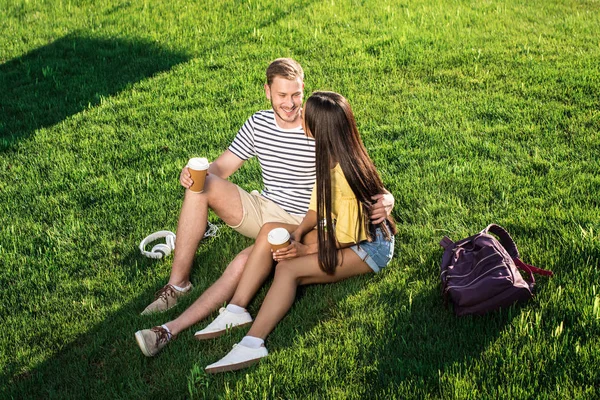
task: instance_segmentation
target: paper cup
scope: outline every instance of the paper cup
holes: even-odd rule
[[[268,237],[268,241],[271,245],[271,248],[273,252],[285,247],[289,246],[290,242],[290,234],[286,229],[282,228],[275,228],[269,232]]]
[[[191,158],[188,162],[188,166],[191,177],[193,183],[189,190],[196,193],[201,193],[203,190],[207,171],[209,167],[209,161],[205,158]]]

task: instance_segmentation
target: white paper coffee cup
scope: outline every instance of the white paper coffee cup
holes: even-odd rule
[[[209,167],[209,161],[205,158],[191,158],[187,164],[193,183],[189,190],[196,193],[201,193],[203,190],[207,171]]]
[[[282,228],[275,228],[269,232],[268,237],[268,241],[271,245],[271,248],[273,252],[285,247],[289,246],[290,242],[290,234],[286,229]]]

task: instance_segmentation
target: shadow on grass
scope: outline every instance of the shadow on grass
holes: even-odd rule
[[[155,44],[137,40],[88,38],[74,34],[59,39],[52,43],[32,51],[27,54],[0,65],[0,86],[2,93],[0,97],[0,151],[4,151],[14,145],[17,141],[25,139],[37,129],[51,126],[89,107],[99,104],[104,97],[113,95],[139,81],[186,61],[189,57],[182,53],[164,49]]]
[[[391,394],[399,392],[412,393],[414,398],[421,398],[426,395],[437,397],[454,397],[447,391],[452,389],[440,380],[442,375],[464,365],[481,364],[480,355],[493,345],[512,320],[520,315],[526,304],[519,304],[481,316],[471,316],[457,317],[453,314],[451,306],[445,307],[439,282],[432,272],[431,277],[423,279],[427,282],[424,290],[419,291],[415,296],[411,296],[401,289],[392,288],[384,295],[391,318],[390,325],[396,327],[395,332],[379,345],[369,349],[371,362],[379,367],[366,380],[372,388],[373,398],[386,398]],[[440,265],[441,251],[439,257],[430,256],[422,266]],[[536,293],[543,293],[547,278],[539,277],[536,287]],[[394,308],[400,305],[407,305],[399,312],[394,312]],[[490,366],[490,373],[493,373],[494,366]]]
[[[213,282],[219,277],[224,267],[223,255],[213,251],[218,242],[213,241],[201,246],[196,258],[192,279],[195,285],[192,295],[182,298],[181,304],[166,313],[149,316],[139,316],[140,311],[152,300],[154,291],[164,283],[164,277],[157,279],[150,288],[125,305],[117,311],[108,313],[106,319],[97,324],[41,364],[22,374],[17,373],[18,365],[8,365],[0,378],[0,398],[43,398],[48,399],[87,398],[150,398],[169,394],[169,398],[187,398],[189,394],[188,383],[195,369],[199,372],[195,375],[206,382],[206,389],[200,396],[209,398],[218,397],[223,394],[227,385],[244,378],[248,370],[211,378],[203,372],[204,367],[220,358],[245,335],[247,329],[234,330],[215,340],[197,341],[193,336],[195,331],[204,327],[211,318],[203,321],[183,332],[158,355],[151,358],[144,357],[135,342],[134,331],[158,325],[176,317],[196,299]],[[306,294],[306,288],[300,288],[298,295],[299,302],[307,296],[311,306],[296,309],[295,316],[282,327],[283,332],[289,330],[299,317],[302,321],[302,330],[309,330],[330,317],[327,310],[347,296],[351,296],[360,286],[345,287],[343,282],[333,290],[318,288],[319,293]],[[256,315],[272,280],[272,275],[248,307],[251,314]],[[140,261],[140,253],[133,251],[124,257],[121,267],[126,269]],[[279,348],[292,345],[290,338],[297,334],[292,330],[280,340]],[[316,295],[325,299],[316,313],[310,298]],[[232,250],[238,252],[251,243],[251,240],[238,240]],[[202,385],[196,378],[192,392],[197,395]],[[144,259],[141,264],[142,268],[156,262]],[[200,268],[197,264],[217,266],[213,268]],[[136,275],[132,269],[126,275]]]
[[[514,309],[505,310],[481,317],[473,316],[459,318],[454,316],[450,308],[446,309],[437,288],[425,290],[413,297],[410,308],[396,316],[391,323],[397,327],[395,333],[379,347],[370,350],[373,361],[378,365],[377,372],[368,377],[374,393],[378,393],[378,398],[385,398],[386,394],[393,393],[401,387],[401,392],[406,393],[408,388],[414,388],[414,396],[418,398],[426,394],[444,396],[440,392],[440,375],[450,367],[457,363],[469,362],[478,358],[485,349],[498,338],[503,329],[519,311]],[[396,293],[398,300],[406,305],[409,301],[406,295]]]
[[[457,364],[477,360],[489,346],[494,343],[512,319],[521,313],[519,306],[497,312],[481,317],[455,317],[451,309],[444,306],[437,278],[437,267],[442,254],[432,251],[428,258],[419,263],[418,271],[408,279],[412,282],[420,282],[420,289],[410,294],[412,284],[407,282],[405,272],[397,270],[386,271],[382,278],[368,275],[329,285],[316,285],[303,288],[293,308],[268,338],[268,347],[274,356],[267,371],[256,370],[244,370],[225,376],[210,378],[197,374],[201,382],[196,392],[208,397],[233,389],[234,396],[247,391],[238,387],[232,388],[235,382],[243,382],[247,375],[252,376],[247,392],[249,397],[261,397],[261,393],[270,393],[278,398],[330,398],[337,390],[350,396],[387,399],[396,398],[398,393],[412,393],[416,399],[440,394],[440,374]],[[338,346],[335,337],[345,335],[334,330],[356,330],[369,337],[370,344],[358,350],[353,361],[341,360],[337,363],[328,357],[329,366],[317,356],[322,345],[327,348],[322,351],[328,355],[333,351],[345,351],[343,346]],[[345,299],[352,298],[366,287],[371,280],[375,280],[376,290],[367,294],[365,308],[356,311],[384,315],[383,319],[378,317],[355,319],[351,310],[342,305]],[[234,338],[223,340],[207,350],[217,359],[227,352],[244,334],[235,334]],[[297,340],[306,341],[304,349],[279,359],[277,353],[291,349]],[[364,390],[355,393],[347,392],[343,379],[347,379],[350,386],[359,380]],[[338,356],[345,357],[354,352],[348,348],[348,352]],[[316,368],[323,376],[308,371]],[[331,375],[341,378],[331,380]],[[333,326],[327,323],[333,318]],[[332,341],[329,345],[321,340]]]
[[[196,258],[192,279],[196,285],[192,294],[181,299],[181,304],[165,313],[142,317],[140,313],[153,298],[155,291],[165,283],[165,276],[157,277],[148,288],[115,312],[107,312],[107,318],[96,324],[39,365],[24,373],[18,374],[18,365],[10,363],[0,375],[0,398],[28,399],[33,398],[56,399],[79,398],[151,398],[167,394],[172,398],[183,398],[187,395],[186,377],[195,363],[202,359],[205,346],[193,338],[194,327],[183,333],[156,357],[146,358],[139,349],[134,337],[135,331],[158,325],[176,317],[196,299],[209,284],[216,280],[224,268],[218,255],[211,254],[217,244],[213,241],[201,246]],[[121,264],[126,276],[136,276],[133,265],[152,268],[157,261],[146,259],[134,250],[125,256]],[[216,266],[209,269],[197,268],[198,263]],[[170,257],[164,264],[165,271],[172,260]]]
[[[218,339],[200,342],[193,338],[194,331],[204,326],[206,321],[200,323],[184,332],[158,355],[152,358],[143,357],[133,337],[134,331],[163,323],[177,316],[200,295],[202,291],[218,278],[226,262],[222,252],[214,251],[218,243],[213,241],[200,247],[195,264],[218,266],[213,268],[195,268],[192,275],[195,286],[193,294],[183,298],[182,304],[167,313],[154,316],[140,316],[139,313],[152,298],[154,291],[164,283],[163,277],[157,278],[152,287],[129,302],[54,355],[26,374],[15,375],[15,366],[4,371],[0,381],[7,384],[0,392],[1,398],[145,398],[168,394],[171,399],[188,397],[190,374],[195,375],[192,391],[202,397],[218,397],[234,382],[242,380],[251,370],[209,378],[202,370],[205,366],[221,357],[245,334],[246,329],[235,330]],[[456,318],[443,304],[435,278],[426,273],[438,262],[439,256],[436,252],[422,263],[423,268],[415,278],[426,282],[425,288],[412,297],[407,293],[406,286],[388,285],[382,280],[375,300],[390,317],[385,323],[391,328],[384,331],[393,332],[375,345],[363,350],[360,362],[378,366],[366,374],[365,379],[374,398],[385,398],[405,385],[415,386],[415,395],[426,393],[434,395],[440,391],[439,374],[456,365],[476,359],[495,340],[511,320],[521,312],[518,307],[481,317]],[[281,323],[270,341],[271,350],[279,351],[292,345],[294,337],[310,330],[329,319],[339,303],[359,291],[368,277],[360,277],[333,285],[322,285],[301,289],[294,309]],[[270,284],[269,280],[248,308],[255,315]],[[306,382],[298,381],[284,391],[292,396],[307,392]],[[133,251],[123,258],[122,267],[128,268],[141,258],[139,253]],[[240,252],[250,241],[238,240],[230,251]],[[313,388],[315,396],[328,396],[327,387]],[[141,264],[149,266],[155,261],[147,260]],[[232,236],[220,239],[230,241]],[[402,273],[389,270],[389,274]]]

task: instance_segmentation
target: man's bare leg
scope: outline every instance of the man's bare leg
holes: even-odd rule
[[[165,311],[176,305],[178,298],[189,292],[191,285],[189,278],[195,255],[200,241],[204,235],[208,219],[208,209],[211,208],[226,224],[237,226],[243,218],[243,207],[237,186],[228,181],[213,175],[208,175],[205,182],[204,192],[196,194],[186,189],[178,224],[175,252],[169,282],[156,293],[154,301],[145,308],[142,314],[148,314]],[[237,283],[233,286],[226,289],[223,295],[230,296],[229,291],[236,289]],[[217,290],[223,290],[228,281],[224,281],[219,285]]]
[[[229,225],[236,225],[241,222],[243,215],[243,208],[237,187],[231,182],[209,174],[206,179],[204,193],[194,193],[186,189],[176,232],[176,246],[169,283],[183,288],[189,284],[189,278],[196,252],[205,232],[208,219],[208,208],[212,209],[220,219]]]

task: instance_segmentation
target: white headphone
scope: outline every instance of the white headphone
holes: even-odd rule
[[[148,236],[141,241],[139,248],[142,254],[147,257],[155,259],[159,259],[168,256],[175,248],[175,244],[176,236],[173,232],[169,231],[158,231]],[[150,252],[146,251],[145,248],[147,244],[155,241],[162,238],[165,238],[166,243],[161,243],[157,244],[152,248]]]
[[[140,251],[144,256],[155,259],[160,259],[169,255],[175,248],[176,235],[173,232],[164,230],[156,232],[148,236],[142,240],[139,246]],[[219,236],[219,227],[207,221],[207,228],[203,237],[203,238],[210,237],[215,237]],[[145,248],[148,244],[162,238],[165,238],[166,243],[160,243],[155,245],[150,252],[146,251]]]

